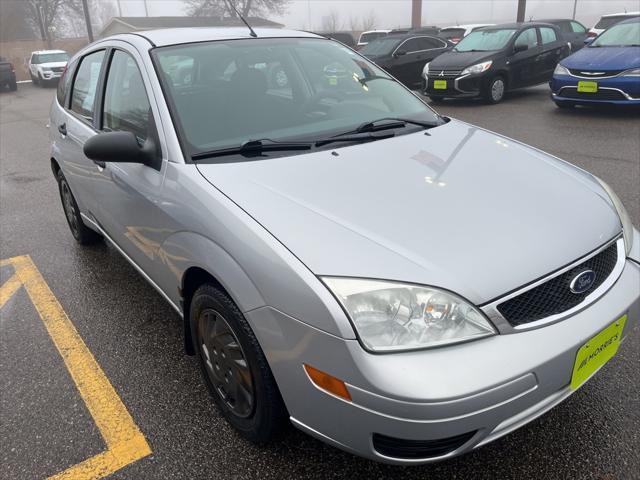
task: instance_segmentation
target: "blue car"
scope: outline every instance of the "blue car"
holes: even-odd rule
[[[571,108],[576,105],[612,104],[619,105],[640,105],[640,18],[634,18],[616,24],[604,32],[584,48],[564,59],[557,65],[550,83],[552,99],[559,108]]]

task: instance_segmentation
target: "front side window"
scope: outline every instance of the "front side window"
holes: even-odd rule
[[[382,70],[345,46],[322,39],[272,39],[220,41],[155,48],[152,55],[184,144],[192,156],[220,149],[237,147],[249,141],[266,139],[278,142],[314,142],[353,130],[363,123],[388,118],[406,118],[439,125],[439,117],[420,100]],[[169,59],[186,63],[185,57],[193,60],[193,77],[190,83],[174,82],[174,67]],[[399,134],[415,131],[414,125],[403,129]]]
[[[71,110],[91,122],[93,118],[97,85],[105,52],[102,50],[90,54],[82,58],[75,77],[72,90],[71,103]]]
[[[116,50],[113,55],[107,77],[104,100],[103,117],[103,129],[110,131],[128,131],[134,133],[141,145],[148,136],[150,108],[149,102],[140,71],[133,57],[122,51]]]
[[[538,45],[538,41],[536,32],[536,28],[530,28],[523,31],[517,38],[514,45],[516,48],[521,46],[525,46],[529,49],[536,47]]]
[[[640,45],[640,20],[632,23],[624,23],[615,25],[598,36],[588,47],[614,47],[635,46]]]
[[[547,44],[552,43],[557,41],[557,38],[556,33],[553,28],[545,27],[541,27],[540,30],[541,38],[543,46],[545,44]]]
[[[456,46],[454,50],[459,52],[482,51],[494,51],[504,49],[516,31],[515,29],[492,29],[490,30],[479,30],[471,33],[460,41]]]

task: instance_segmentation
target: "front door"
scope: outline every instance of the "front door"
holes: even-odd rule
[[[97,218],[101,226],[118,246],[140,267],[150,275],[157,271],[160,245],[169,233],[161,227],[160,212],[158,208],[166,165],[164,160],[158,168],[138,163],[117,163],[107,162],[96,173],[95,194],[98,207]],[[133,133],[141,146],[149,138],[158,143],[155,117],[148,94],[150,87],[143,77],[140,59],[137,52],[116,48],[111,51],[108,71],[104,84],[104,93],[99,126],[101,131],[128,131]]]
[[[541,50],[539,65],[539,76],[536,83],[543,83],[549,81],[557,64],[562,58],[563,51],[568,48],[562,39],[557,35],[556,30],[550,27],[539,27],[540,34]]]
[[[510,69],[511,69],[510,88],[516,88],[536,84],[540,74],[540,67],[537,62],[541,51],[535,26],[521,32],[514,42],[514,52],[509,59]],[[526,49],[521,51],[516,50],[526,47]]]

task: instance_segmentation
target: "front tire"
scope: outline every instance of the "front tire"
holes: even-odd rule
[[[265,443],[272,439],[282,428],[287,417],[286,410],[276,383],[260,345],[243,314],[228,296],[211,284],[205,284],[197,289],[190,303],[190,322],[191,334],[205,383],[217,407],[228,422],[239,431],[242,436],[255,443]]]
[[[78,243],[82,245],[89,245],[100,241],[102,237],[97,233],[86,226],[83,221],[80,215],[80,211],[66,179],[60,170],[57,175],[59,190],[63,208],[67,222],[73,236]]]
[[[490,104],[495,104],[500,103],[503,99],[506,92],[506,82],[503,76],[494,76],[488,83],[483,96],[486,102]]]
[[[17,83],[15,80],[9,83],[9,90],[12,91],[16,91],[17,89]]]

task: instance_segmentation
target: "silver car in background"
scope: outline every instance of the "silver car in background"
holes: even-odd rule
[[[640,238],[617,196],[598,178],[548,154],[466,123],[440,116],[394,79],[348,47],[311,33],[257,28],[255,39],[244,29],[201,29],[147,31],[115,36],[90,45],[72,58],[50,112],[51,163],[71,232],[80,245],[106,238],[183,317],[186,350],[198,356],[206,384],[224,417],[249,440],[265,443],[288,421],[324,442],[371,459],[396,464],[422,464],[469,452],[529,422],[568,397],[612,357],[640,314]]]

